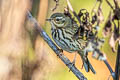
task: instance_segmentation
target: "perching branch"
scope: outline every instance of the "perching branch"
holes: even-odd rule
[[[87,80],[87,79],[75,66],[71,64],[70,60],[65,56],[62,54],[61,56],[61,51],[59,49],[53,42],[47,34],[45,31],[44,33],[44,31],[39,24],[35,18],[33,18],[33,17],[29,11],[28,12],[27,17],[30,22],[31,20],[31,23],[33,23],[35,28],[40,34],[40,35],[47,43],[56,54],[56,55],[60,56],[59,57],[64,63],[74,74],[79,80]]]

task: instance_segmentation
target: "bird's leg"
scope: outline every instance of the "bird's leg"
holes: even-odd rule
[[[88,54],[88,52],[85,52],[84,55],[84,59],[86,59]],[[81,58],[83,63],[81,69],[83,69],[84,63],[83,57],[81,55]]]
[[[76,51],[75,54],[73,61],[70,63],[71,65],[69,72],[71,71],[71,68],[75,65],[77,53]]]
[[[72,62],[72,65],[75,65],[77,53],[76,51],[75,54],[74,58]]]

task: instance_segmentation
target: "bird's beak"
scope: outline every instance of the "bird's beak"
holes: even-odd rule
[[[51,21],[53,19],[50,18],[48,19],[45,20],[47,21]]]

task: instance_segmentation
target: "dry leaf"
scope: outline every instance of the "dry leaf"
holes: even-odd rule
[[[110,20],[108,20],[105,24],[105,26],[103,30],[103,36],[106,37],[111,33],[112,29],[112,24]]]
[[[112,49],[113,52],[116,52],[115,45],[118,40],[120,40],[119,28],[116,27],[115,22],[114,24],[114,32],[113,32],[109,41],[109,44]]]
[[[100,23],[104,21],[104,18],[103,13],[101,7],[98,9],[98,19]]]
[[[112,13],[110,11],[107,22],[105,24],[103,31],[103,36],[106,37],[111,33],[112,29]]]
[[[92,19],[91,23],[94,24],[97,20],[97,15],[95,13],[92,17]]]

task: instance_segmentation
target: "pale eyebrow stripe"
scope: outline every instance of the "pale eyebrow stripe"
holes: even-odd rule
[[[62,19],[64,17],[56,17],[56,19]]]

